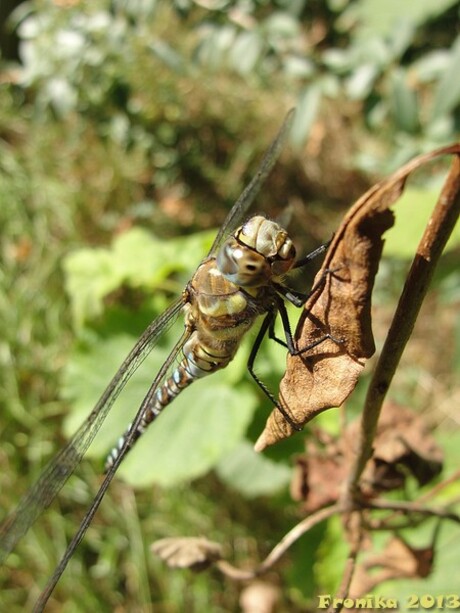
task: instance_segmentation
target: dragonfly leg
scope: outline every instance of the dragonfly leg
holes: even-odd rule
[[[290,327],[289,317],[284,303],[280,301],[278,306],[278,310],[281,317],[286,340],[285,342],[279,339],[274,336],[274,328],[273,331],[273,335],[271,335],[269,330],[269,337],[274,340],[283,345],[288,349],[290,355],[295,356],[301,355],[319,345],[328,339],[339,345],[344,343],[344,339],[339,339],[335,337],[330,333],[326,333],[318,339],[300,349],[296,348]]]
[[[297,261],[294,266],[294,269],[302,267],[326,251],[331,243],[332,239],[327,242],[321,245],[316,249]]]
[[[295,306],[299,308],[303,306],[309,298],[320,290],[324,285],[329,274],[332,274],[340,270],[340,266],[335,268],[323,270],[320,278],[310,291],[306,293],[296,291],[278,283],[272,283],[277,292],[283,296],[287,300]]]
[[[269,337],[289,349],[286,343],[274,335],[274,324],[276,317],[277,310],[270,310],[267,314],[260,328],[254,343],[248,360],[247,367],[249,372],[259,387],[277,408],[292,428],[298,431],[302,430],[301,426],[295,422],[278,401],[265,384],[257,375],[254,371],[254,363],[263,339],[268,331]],[[291,343],[292,341],[292,334],[291,336]]]
[[[339,339],[335,337],[330,333],[326,333],[318,339],[300,349],[296,348],[294,340],[292,336],[288,314],[285,306],[283,302],[279,299],[278,307],[278,311],[280,315],[286,340],[285,342],[274,336],[274,319],[269,330],[269,337],[279,343],[285,346],[289,350],[290,355],[295,356],[301,355],[319,345],[328,339],[339,345],[344,344],[344,339]]]
[[[289,288],[281,284],[273,283],[274,286],[279,293],[286,299],[297,307],[303,306],[309,297],[316,293],[324,284],[328,274],[336,271],[335,270],[325,269],[320,279],[309,292],[306,293],[297,291]],[[327,250],[333,239],[321,245],[313,251],[297,261],[293,268],[293,270],[304,266],[323,253]]]

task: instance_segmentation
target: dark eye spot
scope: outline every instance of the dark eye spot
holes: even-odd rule
[[[246,264],[246,270],[249,271],[255,271],[257,270],[257,266],[253,264]]]

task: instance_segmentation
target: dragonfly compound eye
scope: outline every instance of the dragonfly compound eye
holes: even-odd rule
[[[233,359],[244,336],[260,315],[265,314],[267,323],[256,338],[258,345],[274,320],[274,303],[276,287],[270,287],[274,271],[292,264],[287,234],[281,227],[260,216],[252,217],[227,239],[239,220],[244,216],[279,155],[292,123],[293,115],[291,110],[263,158],[254,177],[237,200],[219,231],[207,256],[201,263],[179,297],[158,318],[151,322],[114,375],[91,413],[72,439],[49,464],[33,487],[22,499],[17,508],[0,527],[0,565],[35,520],[51,503],[75,469],[109,413],[114,402],[139,365],[157,345],[164,333],[182,312],[185,317],[183,333],[174,343],[168,356],[155,376],[145,399],[137,410],[136,416],[112,449],[106,461],[106,475],[79,528],[34,607],[34,611],[43,611],[53,590],[89,526],[107,488],[126,455],[146,429],[174,400],[190,384],[225,367]],[[254,380],[288,420],[288,415],[253,371],[252,364],[259,347],[256,343],[251,353],[249,370]],[[150,456],[153,462],[160,450],[153,449]]]
[[[270,264],[264,256],[258,253],[253,249],[242,244],[233,237],[226,241],[219,252],[216,259],[217,267],[222,274],[230,281],[238,286],[249,287],[256,287],[267,284],[272,275]]]

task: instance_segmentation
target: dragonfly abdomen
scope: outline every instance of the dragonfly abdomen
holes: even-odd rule
[[[180,392],[198,377],[192,376],[185,366],[186,358],[176,367],[172,374],[155,392],[153,403],[145,411],[143,417],[132,438],[129,446],[129,450],[143,433],[149,424],[161,413],[163,409],[173,401]],[[123,435],[118,439],[117,443],[110,452],[106,460],[105,469],[107,471],[115,461],[124,445],[126,440],[131,432],[132,422]]]
[[[171,374],[156,391],[150,405],[146,407],[141,421],[132,438],[128,449],[130,449],[146,429],[148,425],[156,419],[163,410],[167,406],[178,396],[180,392],[196,380],[223,368],[230,362],[237,347],[227,347],[227,351],[222,351],[217,354],[210,348],[205,347],[198,339],[195,332],[183,348],[184,357]],[[110,452],[106,460],[105,467],[106,472],[112,465],[118,456],[131,432],[132,424],[130,424],[124,434],[119,438],[117,443]]]

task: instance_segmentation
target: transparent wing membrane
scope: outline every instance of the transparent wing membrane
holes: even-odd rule
[[[186,330],[171,352],[156,376],[138,410],[130,429],[130,433],[126,438],[124,444],[114,462],[107,472],[103,481],[98,491],[82,521],[77,531],[69,544],[64,555],[42,593],[34,608],[36,612],[42,611],[72,556],[85,534],[117,470],[130,448],[136,432],[137,428],[141,422],[143,414],[147,411],[152,402],[156,391],[162,383],[174,364],[176,358],[190,334],[190,330]],[[176,303],[170,310],[177,306]],[[182,306],[180,302],[178,307]],[[163,315],[169,314],[169,310],[168,312]]]
[[[90,414],[72,438],[47,466],[35,484],[20,501],[17,508],[4,522],[0,528],[0,563],[2,563],[20,539],[43,511],[49,506],[78,465],[103,424],[115,401],[136,370],[156,345],[162,335],[174,322],[187,302],[190,310],[185,330],[156,375],[127,433],[120,440],[119,447],[99,489],[62,559],[35,606],[34,611],[42,611],[52,592],[92,520],[115,473],[134,442],[146,426],[143,418],[149,409],[154,418],[170,403],[183,387],[179,379],[180,369],[174,371],[176,360],[186,341],[191,338],[184,352],[188,375],[186,386],[200,376],[200,368],[207,374],[225,366],[233,357],[236,349],[216,356],[206,345],[201,336],[191,336],[195,324],[207,315],[207,311],[203,308],[195,319],[190,315],[196,307],[198,290],[194,288],[195,294],[184,292],[165,312],[152,322],[139,339],[113,378]],[[233,206],[215,239],[209,255],[214,257],[224,241],[236,228],[244,217],[278,158],[285,142],[294,117],[294,110],[290,110],[281,128],[263,158],[255,175]],[[223,290],[220,297],[221,317],[229,316],[230,328],[238,335],[232,346],[236,347],[247,328],[235,320],[235,311],[225,312],[227,295]],[[225,276],[213,260],[205,260],[199,271],[208,265],[216,267],[211,271],[214,281],[219,275]],[[244,323],[256,314],[243,306],[242,317]],[[189,357],[193,343],[198,344],[201,351]],[[269,309],[260,299],[259,314]],[[165,400],[161,402],[161,392],[166,392]],[[206,372],[203,364],[212,364]],[[165,379],[172,373],[172,378],[165,383]],[[192,278],[195,284],[198,273]],[[271,327],[268,319],[265,327]],[[231,282],[220,279],[220,283]],[[243,282],[237,282],[237,289]],[[212,355],[214,361],[208,359]]]
[[[34,522],[44,509],[48,507],[78,465],[100,428],[107,415],[118,396],[136,370],[155,346],[163,332],[172,324],[179,314],[185,301],[181,298],[174,303],[148,327],[125,360],[87,419],[68,443],[47,466],[35,484],[21,500],[15,512],[7,518],[0,529],[0,563],[4,560],[20,539]]]
[[[216,237],[211,248],[209,255],[215,255],[225,238],[235,230],[245,215],[257,195],[272,169],[278,158],[284,145],[291,126],[295,112],[292,108],[288,113],[277,135],[266,152],[254,176],[235,203],[227,216]]]

